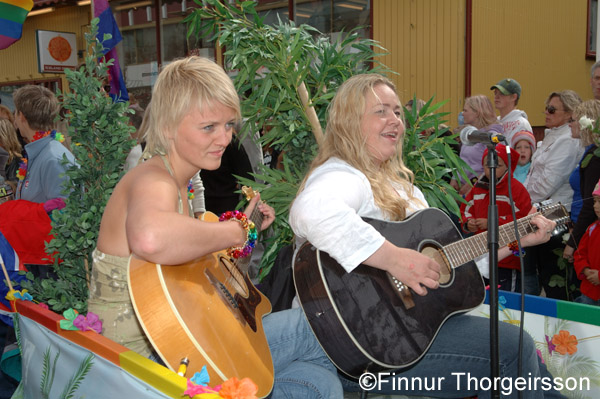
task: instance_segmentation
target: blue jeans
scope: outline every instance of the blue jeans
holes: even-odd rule
[[[399,394],[445,398],[467,397],[477,395],[478,399],[490,398],[493,391],[485,386],[490,379],[490,354],[489,319],[470,315],[460,315],[449,318],[441,328],[436,338],[427,352],[414,366],[394,372],[379,379],[380,387],[370,391],[387,394]],[[500,321],[499,326],[499,365],[500,377],[506,377],[506,384],[497,386],[502,398],[517,398],[519,393],[514,384],[511,390],[508,384],[514,382],[518,375],[518,347],[519,331],[518,327]],[[524,332],[523,347],[523,375],[527,381],[537,378],[552,377],[538,357],[533,339]],[[565,398],[558,391],[543,391],[539,382],[538,389],[523,390],[523,398]],[[361,391],[358,383],[343,378],[342,383],[347,391]],[[395,386],[391,385],[394,377]]]
[[[595,300],[589,297],[584,294],[580,294],[582,295],[575,299],[575,302],[585,304],[591,305],[600,306],[600,300]]]
[[[263,320],[264,331],[270,348],[274,364],[275,378],[273,390],[270,397],[275,399],[282,398],[343,398],[342,386],[338,378],[336,369],[322,349],[315,337],[301,309],[297,308],[276,312],[267,316]]]

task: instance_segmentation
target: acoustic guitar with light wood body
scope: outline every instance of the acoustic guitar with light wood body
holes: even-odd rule
[[[181,265],[163,265],[150,263],[132,256],[128,268],[128,282],[134,309],[143,329],[159,356],[171,370],[176,371],[183,357],[189,359],[187,374],[191,376],[206,366],[210,377],[210,385],[215,386],[232,377],[240,379],[247,377],[257,384],[259,397],[266,397],[272,390],[274,375],[272,359],[262,324],[262,317],[271,312],[271,305],[268,299],[254,287],[247,274],[250,257],[233,259],[222,250]],[[249,219],[254,222],[258,230],[262,223],[262,215],[257,206]],[[217,216],[207,211],[202,219],[209,222],[218,222]],[[244,188],[247,197],[252,195],[252,189]]]

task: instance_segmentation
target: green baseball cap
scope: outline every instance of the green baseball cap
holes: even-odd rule
[[[517,94],[517,98],[520,98],[521,92],[521,86],[516,80],[509,78],[500,81],[495,85],[490,88],[490,90],[498,89],[502,94],[506,95]]]

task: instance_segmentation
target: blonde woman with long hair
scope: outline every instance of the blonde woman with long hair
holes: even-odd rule
[[[425,295],[439,287],[440,265],[425,255],[413,249],[398,247],[388,240],[373,226],[361,218],[365,217],[387,221],[403,220],[428,206],[423,193],[412,184],[413,174],[402,162],[402,146],[404,131],[402,107],[393,83],[385,77],[377,74],[365,74],[352,77],[341,85],[330,105],[325,138],[291,208],[290,223],[299,243],[308,241],[320,251],[326,252],[350,275],[359,265],[384,270],[413,290],[414,295]],[[484,391],[466,390],[464,385],[459,389],[451,373],[457,370],[468,372],[475,378],[483,378],[489,374],[489,341],[485,333],[489,328],[489,320],[485,318],[462,315],[451,317],[443,324],[424,357],[409,368],[396,371],[390,375],[409,378],[442,377],[443,382],[436,386],[436,395],[460,397],[490,394]],[[503,377],[516,378],[518,374],[517,363],[519,330],[514,326],[501,323]],[[537,358],[534,341],[528,335],[524,342],[525,363],[523,367],[524,375],[541,376],[549,374]],[[522,238],[523,247],[546,241],[555,224],[541,216],[533,220],[540,230]],[[389,349],[402,340],[399,336],[396,342],[377,342],[375,331],[391,327],[398,321],[381,319],[379,325],[363,325],[374,345]],[[410,394],[399,384],[381,384],[377,391],[387,394]],[[363,301],[369,303],[373,298],[360,297],[360,288],[347,287],[348,300],[359,303]],[[346,390],[359,391],[359,384],[341,377]],[[507,246],[499,250],[499,259],[512,255]],[[426,390],[411,390],[410,395],[432,395]],[[432,229],[436,226],[419,226],[421,230]],[[382,306],[395,306],[391,297],[389,303]],[[360,319],[365,316],[357,312],[354,317]],[[398,224],[398,228],[403,229],[406,224]],[[406,235],[414,234],[408,229]]]

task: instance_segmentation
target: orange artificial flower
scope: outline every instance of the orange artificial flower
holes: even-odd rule
[[[576,336],[572,335],[566,330],[560,330],[559,334],[555,334],[552,339],[552,343],[556,346],[554,350],[562,355],[566,354],[573,355],[577,350],[577,346],[578,342]]]
[[[232,377],[223,383],[219,392],[219,394],[222,398],[229,399],[257,399],[256,394],[258,390],[258,386],[249,378],[243,378],[241,381],[234,377]]]

